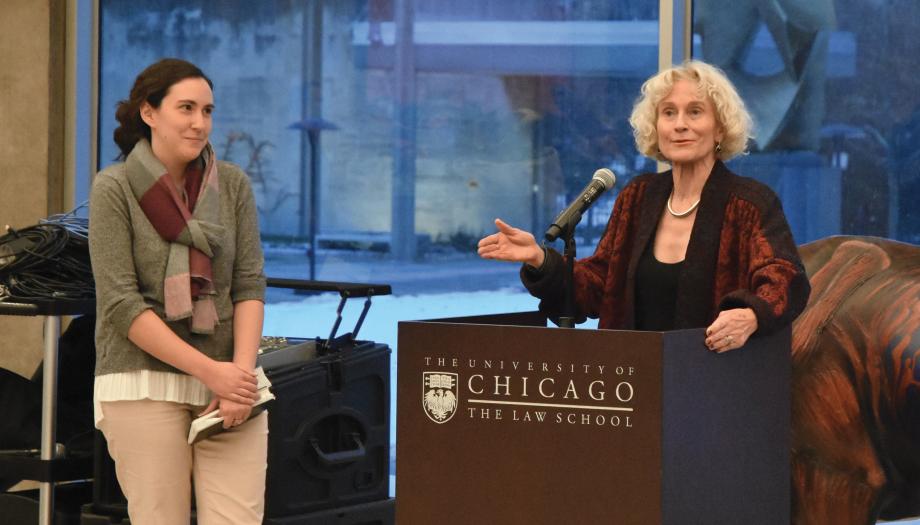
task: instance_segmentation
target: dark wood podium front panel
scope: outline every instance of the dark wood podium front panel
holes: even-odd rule
[[[714,524],[777,525],[790,523],[790,446],[790,388],[791,366],[790,333],[788,329],[768,337],[752,337],[744,348],[721,354],[715,354],[702,350],[703,329],[664,333],[662,378],[663,402],[661,417],[663,424],[662,461],[663,466],[662,521],[664,525],[705,525]]]
[[[402,322],[398,330],[397,521],[400,525],[431,524],[586,524],[605,523],[647,525],[661,523],[662,466],[662,437],[661,334],[558,329],[511,326]]]

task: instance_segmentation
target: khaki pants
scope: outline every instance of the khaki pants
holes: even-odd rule
[[[117,478],[128,501],[128,513],[132,525],[189,524],[191,508],[191,487],[194,482],[198,525],[234,524],[261,524],[264,508],[264,497],[267,462],[267,411],[243,424],[192,445],[186,444],[190,422],[203,407],[162,401],[140,400],[131,401],[102,402],[103,419],[99,425],[107,440],[109,451],[115,462]]]

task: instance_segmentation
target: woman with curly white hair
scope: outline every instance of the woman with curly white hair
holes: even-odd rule
[[[723,162],[745,152],[753,123],[738,93],[722,71],[700,61],[690,61],[655,74],[644,83],[630,119],[639,152],[672,165],[666,172],[636,176],[619,194],[605,232],[593,255],[575,262],[575,301],[579,316],[600,317],[599,327],[611,329],[665,330],[707,327],[705,345],[717,353],[742,347],[753,333],[770,334],[790,324],[806,306],[810,287],[778,197],[766,185],[731,173]],[[480,240],[478,253],[484,258],[524,263],[520,277],[531,293],[541,299],[541,310],[554,318],[564,303],[565,260],[557,251],[540,247],[531,234],[496,219],[497,232]]]

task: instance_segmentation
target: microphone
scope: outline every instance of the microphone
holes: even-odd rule
[[[605,167],[595,171],[591,180],[578,197],[562,212],[557,216],[545,234],[545,239],[550,242],[554,241],[568,229],[572,228],[580,222],[582,215],[595,201],[601,194],[614,186],[616,178],[613,172]]]

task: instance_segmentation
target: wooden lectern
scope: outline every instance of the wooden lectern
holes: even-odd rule
[[[646,525],[741,524],[748,525],[789,523],[790,475],[790,331],[750,340],[744,348],[719,355],[705,349],[703,329],[668,332],[649,332],[547,328],[538,313],[485,316],[399,324],[397,408],[397,524],[589,524]]]

